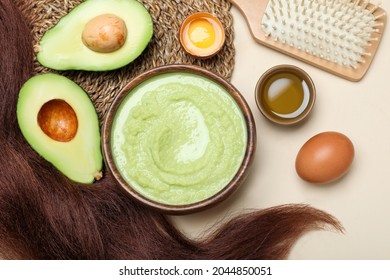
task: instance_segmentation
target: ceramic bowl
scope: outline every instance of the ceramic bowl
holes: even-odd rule
[[[255,91],[255,98],[257,106],[261,113],[270,121],[277,124],[286,126],[290,125],[294,125],[300,123],[306,119],[309,115],[315,103],[316,97],[316,91],[314,83],[310,76],[302,69],[292,65],[278,65],[267,70],[260,78],[257,83]],[[263,100],[262,95],[265,94],[265,88],[267,83],[270,79],[276,75],[281,74],[287,74],[285,73],[293,75],[297,77],[304,82],[306,88],[308,93],[307,95],[306,106],[297,115],[291,116],[278,115],[271,112]]]
[[[214,206],[228,198],[243,182],[247,175],[249,168],[253,161],[256,145],[256,130],[254,120],[250,109],[245,100],[234,86],[219,76],[201,67],[185,65],[171,65],[156,68],[148,71],[135,78],[118,93],[109,110],[103,125],[102,136],[103,153],[106,165],[115,178],[119,185],[131,198],[145,206],[149,207],[166,214],[180,215],[192,213],[207,209]],[[201,201],[189,204],[175,205],[170,205],[154,201],[136,191],[121,175],[116,166],[113,156],[111,145],[111,132],[116,113],[122,102],[129,93],[136,87],[149,79],[159,75],[173,72],[197,74],[209,79],[225,89],[231,95],[242,112],[246,126],[247,138],[245,153],[241,165],[231,181],[216,194]]]

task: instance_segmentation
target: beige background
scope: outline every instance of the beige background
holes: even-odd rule
[[[256,121],[258,140],[255,161],[247,181],[229,200],[214,208],[197,214],[172,218],[188,235],[197,236],[227,214],[239,212],[249,208],[260,209],[286,203],[306,203],[333,214],[341,221],[346,230],[345,234],[323,231],[311,232],[302,237],[293,249],[290,258],[295,259],[390,259],[390,66],[390,41],[389,26],[386,30],[377,54],[368,72],[362,81],[355,83],[337,77],[255,43],[250,34],[243,17],[236,8],[233,8],[236,53],[235,66],[232,82],[240,91],[250,105]],[[277,126],[267,121],[257,109],[254,98],[254,88],[259,77],[269,68],[279,64],[293,64],[307,71],[314,81],[317,89],[317,101],[310,118],[302,125],[290,128]],[[354,143],[356,154],[352,168],[346,177],[333,184],[320,186],[306,183],[297,176],[294,165],[296,155],[301,146],[312,136],[323,131],[338,131],[347,135]],[[390,1],[384,1],[381,7],[390,13]]]

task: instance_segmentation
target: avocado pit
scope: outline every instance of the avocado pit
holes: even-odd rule
[[[56,141],[63,142],[68,142],[72,140],[76,135],[78,128],[78,121],[77,116],[74,110],[68,103],[63,100],[59,99],[54,99],[47,102],[43,105],[39,111],[37,118],[38,123],[40,127],[45,134],[52,139]]]
[[[82,33],[82,40],[85,46],[86,46],[93,51],[103,53],[110,53],[115,51],[121,48],[124,44],[126,40],[127,34],[127,30],[125,22],[119,17],[115,15],[111,14],[104,14],[95,17],[86,24]]]

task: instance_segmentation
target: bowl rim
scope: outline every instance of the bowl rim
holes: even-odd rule
[[[255,98],[256,104],[258,108],[264,117],[273,123],[285,126],[294,125],[303,122],[310,114],[315,104],[316,100],[316,88],[314,83],[312,79],[308,73],[302,69],[294,65],[284,64],[280,64],[272,67],[262,74],[257,83],[255,89]],[[262,90],[266,83],[270,77],[281,72],[290,73],[295,75],[305,81],[309,89],[309,102],[305,109],[302,113],[297,116],[293,118],[286,118],[278,117],[274,115],[269,113],[265,108],[261,98]]]
[[[222,23],[217,17],[212,14],[208,12],[195,12],[186,17],[181,24],[179,30],[179,38],[180,44],[184,50],[184,51],[190,55],[195,58],[202,59],[207,59],[212,57],[219,53],[223,47],[225,43],[226,39],[225,29]],[[199,54],[190,50],[184,40],[184,30],[185,28],[191,20],[196,19],[201,17],[205,17],[214,20],[220,29],[221,35],[222,37],[219,43],[217,48],[212,52],[207,53],[203,54]]]
[[[177,215],[183,215],[198,212],[215,206],[229,197],[243,182],[247,176],[249,168],[253,163],[256,147],[256,131],[255,122],[250,108],[245,99],[234,86],[218,75],[204,68],[197,66],[176,64],[172,65],[161,66],[147,71],[132,79],[119,93],[114,99],[108,111],[103,123],[102,132],[102,145],[103,155],[106,167],[111,173],[121,188],[134,200],[145,206],[166,214]],[[132,188],[130,184],[125,181],[116,167],[111,150],[111,128],[117,111],[125,97],[137,86],[149,79],[156,76],[174,72],[180,72],[197,74],[215,82],[224,88],[233,98],[242,112],[247,129],[247,143],[244,157],[238,170],[230,182],[217,193],[212,196],[201,201],[189,204],[177,205],[170,205],[154,201],[142,195]]]

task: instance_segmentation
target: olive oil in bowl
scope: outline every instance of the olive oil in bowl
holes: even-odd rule
[[[282,65],[269,69],[260,79],[256,88],[256,101],[260,110],[265,117],[273,122],[284,125],[288,125],[297,123],[303,120],[309,113],[315,101],[315,90],[314,85],[310,77],[302,70],[294,66]]]

